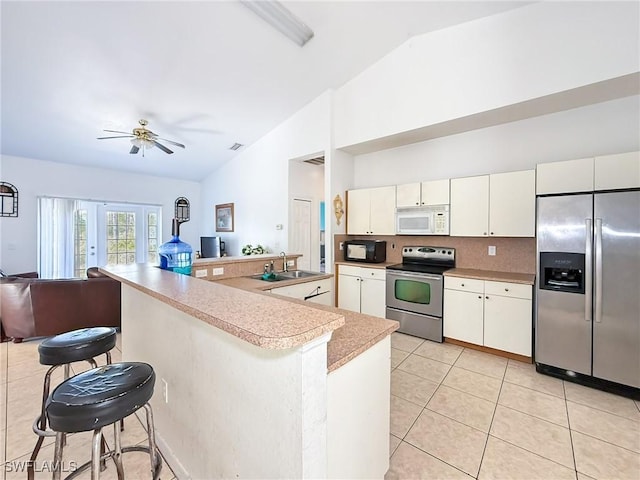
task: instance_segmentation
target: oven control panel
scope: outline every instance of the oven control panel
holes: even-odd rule
[[[440,262],[455,262],[455,249],[450,247],[417,246],[404,246],[402,252],[403,259],[419,259]]]

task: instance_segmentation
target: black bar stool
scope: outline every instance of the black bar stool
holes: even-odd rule
[[[138,362],[123,362],[103,366],[86,371],[66,380],[55,388],[47,401],[46,412],[50,426],[55,432],[66,433],[93,431],[92,451],[91,459],[65,478],[65,480],[72,479],[91,466],[91,480],[99,480],[101,462],[112,457],[115,464],[119,480],[125,479],[121,455],[133,451],[149,452],[152,478],[158,479],[163,464],[156,446],[152,411],[148,401],[152,398],[155,381],[155,374],[150,364]],[[148,446],[121,447],[118,422],[143,407],[146,411]],[[100,447],[103,441],[102,428],[113,423],[115,443],[114,449],[101,455]],[[63,456],[62,445],[54,460],[58,474],[60,470]]]
[[[115,328],[107,327],[91,327],[72,331],[49,338],[43,341],[38,348],[40,365],[51,365],[46,374],[44,380],[41,411],[40,416],[34,421],[33,430],[39,437],[31,456],[28,471],[28,479],[32,480],[34,476],[34,468],[38,453],[46,436],[56,436],[55,450],[57,451],[65,441],[64,434],[58,435],[47,430],[47,419],[45,413],[45,405],[49,396],[51,375],[59,367],[64,366],[64,379],[69,379],[70,364],[74,362],[87,361],[93,368],[97,367],[94,358],[105,353],[107,364],[111,364],[111,355],[110,351],[115,347],[117,338]]]

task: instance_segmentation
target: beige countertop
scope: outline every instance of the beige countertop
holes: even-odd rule
[[[535,274],[504,272],[486,270],[454,268],[444,272],[444,276],[448,276],[470,278],[482,280],[497,281],[533,285],[535,282]]]
[[[300,346],[326,333],[334,331],[345,324],[344,315],[337,311],[328,311],[286,300],[279,296],[262,294],[163,270],[155,266],[147,265],[131,265],[111,268],[99,268],[102,272],[171,306],[248,342],[269,349],[286,349]]]
[[[330,372],[342,366],[399,328],[398,322],[381,318],[358,313],[334,307],[311,303],[265,292],[263,291],[282,286],[333,277],[328,273],[327,275],[289,281],[267,282],[245,277],[226,279],[214,282],[242,289],[255,291],[266,296],[281,298],[298,305],[305,305],[329,313],[342,315],[345,321],[344,325],[334,331],[328,344],[327,359],[327,367]]]

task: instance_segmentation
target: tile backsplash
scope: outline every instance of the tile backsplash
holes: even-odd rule
[[[334,235],[334,249],[336,262],[343,260],[343,253],[339,248],[340,242],[351,239],[374,239],[387,241],[387,263],[400,263],[402,259],[402,248],[407,245],[452,247],[456,249],[456,267],[497,271],[536,274],[536,238],[494,237],[462,237],[440,236],[368,236]],[[496,246],[496,256],[488,256],[488,246]]]

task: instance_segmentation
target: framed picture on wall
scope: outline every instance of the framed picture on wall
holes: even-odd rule
[[[215,216],[216,232],[234,232],[234,203],[228,203],[226,204],[220,204],[215,206]]]

